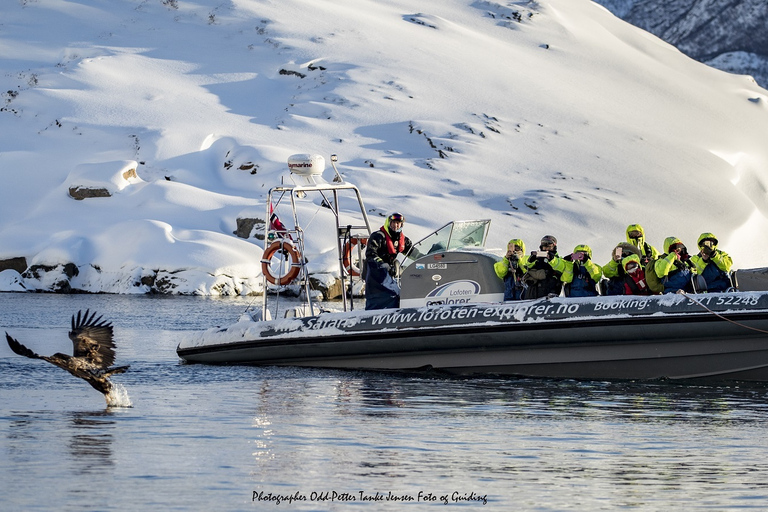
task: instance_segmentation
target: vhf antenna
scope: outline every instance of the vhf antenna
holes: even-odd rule
[[[334,183],[343,183],[343,179],[340,175],[336,166],[336,162],[338,161],[338,157],[336,154],[332,154],[330,158],[331,158],[331,162],[334,169],[336,175],[333,180]]]

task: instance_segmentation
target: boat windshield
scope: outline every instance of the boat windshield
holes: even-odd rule
[[[473,247],[484,247],[489,229],[490,225],[490,219],[484,220],[452,221],[413,244],[415,251],[411,252],[419,256],[455,249]],[[406,266],[415,260],[409,257],[406,261]]]

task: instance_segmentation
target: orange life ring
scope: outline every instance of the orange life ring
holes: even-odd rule
[[[266,250],[261,261],[263,274],[270,283],[276,285],[287,285],[294,281],[298,276],[301,268],[299,252],[291,242],[283,240],[275,240]],[[290,270],[283,275],[275,275],[272,270],[271,263],[274,256],[278,251],[282,252],[286,258],[290,260]]]
[[[351,237],[349,241],[345,242],[343,250],[343,265],[346,272],[352,276],[359,276],[361,271],[352,261],[352,252],[355,246],[359,244],[361,248],[366,246],[368,238],[363,238]]]

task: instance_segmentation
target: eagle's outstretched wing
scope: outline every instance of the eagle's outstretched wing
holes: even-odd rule
[[[72,329],[69,336],[73,343],[73,357],[83,357],[99,367],[106,369],[114,363],[115,357],[115,347],[112,324],[102,320],[101,316],[97,317],[95,312],[89,315],[90,311],[86,310],[85,315],[80,311],[72,317]]]
[[[13,352],[19,355],[35,359],[43,359],[43,356],[41,356],[25,346],[12,337],[6,332],[6,338],[9,346]]]
[[[9,346],[13,352],[19,355],[34,359],[39,359],[47,361],[59,367],[69,371],[69,361],[71,358],[69,355],[57,353],[51,356],[42,356],[36,353],[12,337],[6,332],[6,338]]]

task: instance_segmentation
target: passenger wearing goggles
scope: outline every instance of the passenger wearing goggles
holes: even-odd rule
[[[699,253],[691,257],[691,261],[695,265],[697,273],[703,277],[707,285],[707,291],[714,292],[721,292],[726,291],[733,287],[731,280],[730,272],[733,262],[731,257],[726,253],[718,248],[718,239],[711,233],[703,233],[699,236],[697,244],[699,248]]]
[[[694,291],[691,279],[695,271],[695,265],[689,260],[691,259],[684,244],[677,237],[667,237],[664,242],[665,253],[656,260],[654,266],[655,272],[662,281],[664,285],[664,293],[675,293],[681,290],[690,293]]]

